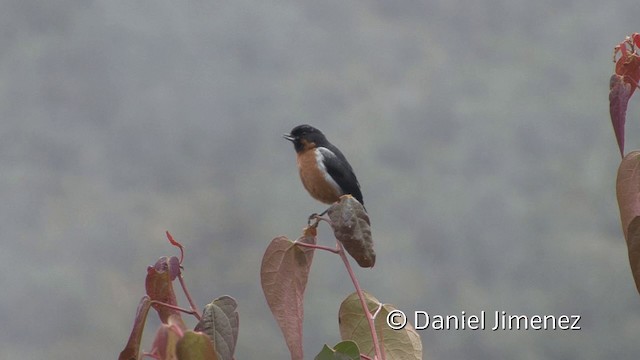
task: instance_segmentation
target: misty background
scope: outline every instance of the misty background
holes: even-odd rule
[[[265,301],[259,283],[260,259],[270,240],[278,235],[299,236],[308,214],[325,209],[306,194],[298,178],[293,147],[280,136],[302,122],[317,126],[345,153],[358,175],[371,221],[377,259],[374,269],[356,269],[361,285],[381,300],[407,311],[419,310],[442,315],[501,310],[516,314],[581,314],[582,331],[420,331],[426,359],[637,359],[640,305],[629,267],[615,200],[615,176],[620,159],[608,114],[608,83],[613,70],[612,48],[627,35],[638,30],[637,1],[408,0],[329,1],[79,1],[2,0],[0,15],[0,224],[1,234],[0,359],[114,359],[127,342],[138,302],[144,291],[146,268],[161,256],[178,254],[164,239],[165,229],[186,246],[185,279],[199,308],[224,293],[237,298],[240,323],[236,359],[287,359],[290,354]],[[337,255],[316,252],[307,289],[305,307],[305,348],[308,359],[339,340],[337,313],[339,304],[353,289]],[[628,115],[627,150],[640,147],[638,96],[631,99]],[[158,322],[153,312],[145,332],[144,349],[149,350]],[[320,227],[319,243],[332,245],[331,229]]]

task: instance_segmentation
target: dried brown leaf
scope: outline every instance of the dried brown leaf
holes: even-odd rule
[[[327,212],[332,224],[335,236],[342,244],[346,250],[357,262],[362,267],[373,267],[375,263],[376,255],[374,251],[369,218],[363,206],[354,198],[350,195],[345,195],[340,198],[340,201],[332,205]]]

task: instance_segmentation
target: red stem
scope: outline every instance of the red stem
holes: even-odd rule
[[[337,248],[332,248],[325,246],[296,241],[295,243],[300,246],[331,252],[340,255],[341,258],[348,272],[356,291],[370,328],[375,355],[374,360],[385,360],[384,354],[381,351],[380,345],[375,327],[374,317],[368,309],[365,298],[358,281],[351,267],[348,259],[340,242],[336,240]],[[317,226],[320,221],[324,221],[331,225],[330,221],[317,215],[317,217],[315,217],[316,223],[310,226]],[[381,303],[374,314],[377,315],[381,308]],[[361,355],[361,357],[365,357],[366,359],[370,359],[369,357]]]
[[[369,325],[372,337],[374,347],[375,355],[375,359],[384,360],[383,354],[381,351],[377,334],[375,327],[374,318],[368,308],[363,293],[361,289],[358,281],[351,267],[348,259],[342,246],[338,240],[337,245],[338,253],[343,261],[356,290],[358,296]]]
[[[182,275],[181,273],[178,277],[180,283],[182,287],[186,297],[190,305],[191,311],[191,312],[198,320],[199,321],[201,320],[201,316],[197,309],[197,307],[190,294],[188,291],[183,279]]]
[[[327,247],[325,246],[315,244],[311,244],[303,242],[296,241],[295,243],[300,246],[310,248],[327,251],[335,254],[339,254],[339,249]]]
[[[155,304],[168,308],[178,311],[188,314],[193,315],[198,317],[198,320],[200,320],[199,316],[193,310],[182,308],[181,307],[170,304],[155,300],[151,300],[151,304]]]

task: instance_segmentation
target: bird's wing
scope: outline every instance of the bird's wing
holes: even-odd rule
[[[349,194],[356,198],[360,203],[364,205],[359,183],[355,175],[351,166],[341,152],[333,146],[329,147],[317,147],[318,151],[322,154],[324,166],[329,174],[341,188],[345,194]]]

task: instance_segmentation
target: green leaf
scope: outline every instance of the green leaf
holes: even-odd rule
[[[313,359],[315,360],[334,360],[334,350],[329,347],[326,343],[320,353]]]
[[[632,274],[638,291],[640,292],[640,187],[640,151],[633,151],[624,157],[619,167],[616,183],[616,190],[623,232],[628,248],[628,255]]]
[[[337,353],[344,354],[344,355],[354,359],[359,360],[360,356],[360,351],[356,343],[350,340],[346,340],[339,343],[333,348]]]
[[[371,235],[370,222],[369,218],[363,206],[354,198],[350,195],[345,195],[340,198],[340,201],[334,204],[328,209],[327,213],[330,219],[335,236],[342,244],[346,250],[356,261],[362,267],[373,267],[375,263],[376,255],[373,249],[373,243]]]
[[[186,331],[181,339],[176,343],[176,355],[179,360],[218,360],[210,338],[205,334],[200,332]]]
[[[356,343],[348,340],[338,343],[333,349],[325,344],[322,350],[314,359],[317,360],[360,360],[360,352],[358,347]]]
[[[304,294],[313,257],[313,249],[300,246],[285,237],[276,237],[268,246],[263,257],[261,268],[261,283],[265,297],[270,309],[279,325],[282,331],[293,360],[300,360],[304,358],[303,351],[303,340]],[[304,242],[314,242],[314,230],[306,229],[304,238]]]
[[[422,344],[418,334],[409,323],[405,328],[400,330],[392,330],[385,321],[389,313],[396,309],[393,305],[380,303],[377,299],[364,291],[365,298],[369,312],[374,313],[380,305],[382,306],[374,321],[375,326],[380,345],[388,360],[422,360]],[[373,357],[375,353],[370,329],[359,299],[356,293],[352,293],[342,303],[339,310],[339,326],[342,340],[353,340],[359,347],[361,353]]]
[[[202,318],[195,328],[195,331],[201,331],[208,335],[213,343],[217,358],[221,360],[232,360],[237,340],[239,324],[239,317],[236,310],[237,306],[236,300],[229,296],[223,296],[214,300],[204,308]]]

